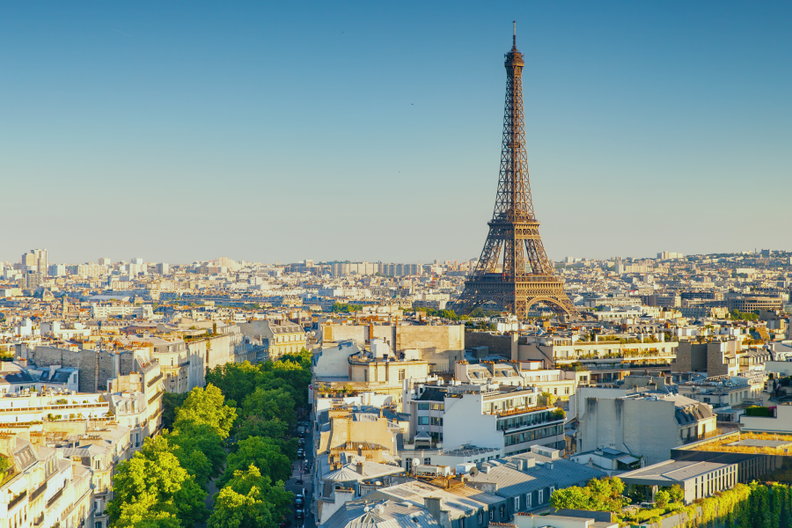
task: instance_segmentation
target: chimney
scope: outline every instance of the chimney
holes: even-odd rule
[[[364,466],[362,462],[357,462],[355,466],[356,471],[361,475],[365,474],[364,473]]]
[[[443,499],[434,497],[424,497],[424,504],[426,508],[435,518],[438,523],[442,523],[442,515],[441,513],[443,505]]]
[[[357,453],[358,457],[363,457],[363,448],[362,444],[360,445],[358,445]]]
[[[510,336],[510,359],[514,361],[519,361],[519,332],[511,332],[509,338]]]

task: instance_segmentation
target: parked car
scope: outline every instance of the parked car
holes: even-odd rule
[[[305,505],[305,501],[303,496],[301,495],[297,495],[294,500],[294,507],[297,509],[303,509]]]
[[[295,519],[296,521],[300,521],[304,520],[305,514],[303,509],[299,509],[295,511]]]
[[[299,459],[303,459],[305,456],[305,450],[301,448],[297,450],[297,456]]]

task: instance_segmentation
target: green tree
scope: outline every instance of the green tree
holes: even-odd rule
[[[129,460],[118,465],[113,481],[114,498],[108,505],[108,512],[112,525],[172,527],[174,518],[178,520],[178,525],[185,527],[193,526],[203,521],[206,517],[205,499],[206,493],[180,464],[178,459],[173,453],[167,438],[161,436],[153,439],[146,438],[142,449]]]
[[[227,438],[236,418],[236,410],[224,404],[225,398],[220,389],[209,383],[205,389],[197,387],[192,390],[176,413],[175,428],[179,428],[185,424],[195,425],[200,424],[205,424],[211,427],[223,439]]]
[[[284,482],[290,478],[292,471],[291,462],[287,456],[282,453],[276,442],[272,439],[253,436],[239,442],[237,451],[228,455],[226,470],[220,481],[220,486],[225,486],[231,479],[237,471],[243,471],[251,465],[255,465],[260,470],[262,474],[267,476],[274,482]]]
[[[660,490],[655,493],[655,503],[657,507],[665,509],[668,505],[670,501],[670,495],[668,491]]]
[[[255,413],[254,415],[245,416],[243,420],[239,420],[236,436],[238,442],[254,436],[264,437],[273,440],[279,447],[282,453],[292,460],[296,460],[297,440],[288,434],[289,426],[278,418],[268,420]]]
[[[187,397],[187,393],[177,393],[165,392],[163,395],[163,403],[162,426],[166,429],[171,429],[176,419],[176,411],[183,403]]]
[[[209,528],[216,528],[235,527],[244,528],[273,527],[289,512],[293,494],[285,490],[282,481],[273,486],[268,476],[262,474],[256,466],[252,465],[245,471],[235,471],[234,476],[217,496],[213,513],[209,520]]]
[[[120,506],[120,512],[117,520],[112,524],[113,528],[180,528],[182,525],[176,515],[167,511],[163,511],[157,507],[157,499],[154,494],[147,492],[143,492],[137,497],[137,501],[130,503],[125,503]]]
[[[583,488],[576,486],[556,490],[550,498],[550,504],[553,508],[560,509],[581,509],[586,510],[590,508],[590,497],[587,491]]]
[[[288,424],[289,428],[293,427],[296,423],[296,417],[294,405],[294,400],[289,393],[281,390],[259,387],[243,401],[241,413],[244,417],[256,415],[266,420],[270,420],[277,419],[284,423]]]
[[[182,421],[180,425],[168,438],[175,448],[175,453],[181,464],[195,479],[198,484],[205,487],[209,480],[221,475],[226,456],[222,437],[209,425],[204,423],[190,423]]]
[[[248,394],[252,393],[256,386],[257,375],[261,374],[259,367],[251,364],[248,360],[240,364],[236,363],[228,363],[221,365],[209,370],[206,376],[207,384],[212,384],[220,388],[227,400],[233,400],[234,406],[242,401]],[[226,402],[231,405],[230,401]]]
[[[676,503],[684,503],[684,490],[679,485],[675,484],[669,489],[669,493],[671,502]]]

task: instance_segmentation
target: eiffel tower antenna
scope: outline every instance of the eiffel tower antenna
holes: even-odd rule
[[[502,147],[498,185],[493,216],[489,224],[489,233],[476,268],[465,283],[465,288],[454,308],[459,313],[468,313],[477,307],[489,303],[495,308],[512,312],[520,318],[525,318],[533,305],[539,303],[547,305],[559,315],[575,316],[578,312],[565,293],[562,281],[555,275],[553,264],[547,257],[539,232],[539,223],[534,214],[525,146],[525,133],[522,85],[523,56],[516,47],[516,20],[513,24],[513,47],[505,56],[507,79]]]
[[[513,21],[513,48],[516,49],[516,21]]]

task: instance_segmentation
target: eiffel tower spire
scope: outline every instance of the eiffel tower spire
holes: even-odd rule
[[[514,22],[513,48],[504,56],[507,78],[502,147],[498,185],[493,215],[487,239],[476,269],[465,284],[465,289],[454,308],[465,314],[478,306],[490,303],[495,308],[508,310],[522,318],[526,317],[530,307],[537,303],[547,304],[558,314],[574,315],[578,314],[564,291],[562,281],[555,276],[553,266],[544,249],[534,211],[527,164],[522,86],[523,54],[516,48],[516,22]]]

